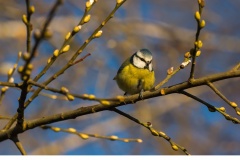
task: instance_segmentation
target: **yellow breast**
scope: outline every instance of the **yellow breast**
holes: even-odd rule
[[[124,91],[130,94],[135,94],[140,92],[142,88],[145,91],[149,90],[153,87],[155,80],[155,78],[154,71],[150,71],[147,69],[141,69],[137,68],[130,63],[127,63],[129,64],[121,68],[121,70],[120,70],[115,78],[119,87],[120,88]],[[139,83],[141,83],[141,87],[140,88]]]

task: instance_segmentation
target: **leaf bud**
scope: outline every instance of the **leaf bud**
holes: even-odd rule
[[[196,10],[195,14],[195,18],[198,22],[201,18],[201,16],[198,10],[197,12]]]
[[[92,5],[90,1],[87,1],[86,4],[86,8],[90,8]]]
[[[172,149],[176,151],[178,151],[179,148],[175,145],[172,145]]]
[[[69,91],[66,87],[61,87],[61,92],[66,93],[70,92]]]
[[[35,7],[34,6],[30,6],[29,10],[31,15],[32,14],[35,12]]]
[[[44,33],[44,38],[47,39],[51,38],[53,34],[53,33],[48,27]]]
[[[79,32],[79,30],[80,30],[82,26],[80,25],[76,26],[75,26],[73,30],[75,33]]]
[[[203,0],[198,0],[198,2],[201,8],[203,8],[205,5],[205,1]]]
[[[70,45],[66,45],[62,50],[62,53],[68,52],[70,48]]]
[[[239,115],[240,115],[240,111],[235,112]]]
[[[13,73],[13,68],[10,68],[8,72],[8,76],[11,76]]]
[[[27,76],[31,75],[31,70],[27,69],[25,72],[25,73]]]
[[[15,78],[11,77],[8,82],[13,83],[14,83],[14,79]]]
[[[65,35],[65,40],[68,40],[70,38],[71,34],[71,32],[68,32],[66,36]]]
[[[52,60],[51,57],[47,60],[47,64],[49,64],[51,61]]]
[[[22,16],[22,20],[24,23],[25,24],[29,23],[28,22],[27,17],[24,13]]]
[[[83,139],[88,139],[90,137],[86,134],[80,133],[81,134],[77,134]]]
[[[57,48],[56,50],[54,50],[53,54],[56,58],[59,54],[59,50]]]
[[[99,38],[102,34],[102,30],[99,30],[94,36],[94,38]]]
[[[203,44],[201,40],[197,40],[199,41],[195,42],[195,44],[198,48],[202,48]]]
[[[95,95],[91,94],[87,97],[90,99],[95,99],[96,98]]]
[[[170,75],[173,73],[173,67],[172,67],[167,70],[167,74]]]
[[[199,49],[196,53],[196,57],[199,57],[201,53],[201,51]]]
[[[117,4],[121,4],[123,1],[124,0],[117,0]]]
[[[110,105],[110,102],[105,100],[101,100],[100,103],[104,105]]]
[[[1,92],[6,92],[8,88],[6,85],[5,87],[1,88]]]
[[[230,102],[231,106],[235,108],[238,106],[235,102]]]
[[[225,112],[225,107],[220,107],[219,109],[220,111]]]
[[[71,132],[76,132],[76,129],[72,128],[68,128],[68,131]]]
[[[91,15],[89,14],[85,16],[83,20],[85,24],[86,23],[89,22],[89,21],[91,17]]]
[[[75,98],[73,95],[69,94],[67,94],[67,98],[69,101],[73,101]]]
[[[57,127],[52,127],[51,129],[56,132],[59,132],[61,129]]]
[[[185,58],[190,58],[191,56],[190,52],[186,52],[184,55]]]
[[[109,139],[113,140],[117,140],[118,138],[118,136],[113,135],[109,137],[111,138]]]
[[[204,28],[206,24],[205,25],[205,20],[202,20],[200,24],[200,27],[203,28]]]
[[[116,97],[119,101],[120,102],[124,102],[124,98],[125,100],[124,96],[118,96]]]
[[[150,129],[150,130],[152,134],[152,135],[157,136],[159,136],[159,133],[155,130],[151,128]]]
[[[21,74],[24,68],[23,66],[19,66],[18,70],[19,74],[20,72]]]
[[[30,58],[30,54],[27,52],[24,53],[22,58],[24,58],[22,59],[26,61]]]
[[[165,136],[167,135],[163,132],[159,132],[159,133],[161,136]]]

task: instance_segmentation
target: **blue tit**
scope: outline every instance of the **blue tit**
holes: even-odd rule
[[[123,95],[130,94],[135,94],[139,93],[140,98],[142,98],[142,92],[145,91],[152,89],[154,85],[155,79],[155,75],[153,70],[152,61],[152,53],[147,49],[141,49],[135,53],[130,57],[124,61],[124,62],[119,69],[116,76],[114,78],[116,81],[120,89],[124,91],[126,93]]]

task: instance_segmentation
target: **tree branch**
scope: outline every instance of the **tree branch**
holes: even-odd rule
[[[99,104],[85,107],[81,107],[77,109],[53,115],[40,118],[37,119],[24,122],[24,128],[22,128],[14,127],[8,130],[4,130],[0,131],[0,141],[2,141],[8,139],[13,136],[33,128],[52,123],[70,119],[73,119],[77,117],[102,111],[113,109],[111,108],[122,106],[127,104],[136,103],[137,101],[141,101],[142,99],[139,99],[139,94],[124,97],[124,102],[110,102],[106,104],[108,105],[103,104]],[[220,73],[211,75],[197,79],[194,79],[193,83],[190,84],[188,81],[161,89],[161,91],[157,90],[152,92],[149,91],[143,92],[143,99],[146,99],[167,95],[167,94],[178,93],[183,90],[203,85],[205,85],[208,81],[213,82],[236,77],[240,77],[240,70],[236,70],[234,71],[230,70],[230,71]]]

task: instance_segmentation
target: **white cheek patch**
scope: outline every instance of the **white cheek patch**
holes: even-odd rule
[[[141,60],[136,56],[133,56],[133,65],[137,67],[138,68],[145,68],[146,64],[146,63]]]
[[[152,71],[153,71],[152,63],[150,63],[149,66],[149,70]]]

